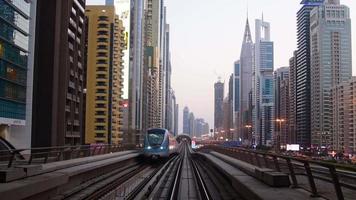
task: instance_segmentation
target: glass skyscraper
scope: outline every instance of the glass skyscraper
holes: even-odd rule
[[[296,67],[296,83],[295,87],[296,99],[295,101],[296,105],[296,143],[301,145],[303,147],[309,147],[311,138],[310,137],[310,132],[311,128],[310,123],[310,111],[311,107],[310,103],[311,99],[310,87],[310,13],[312,9],[322,4],[325,0],[303,0],[301,3],[302,7],[297,14],[297,44]]]
[[[340,4],[338,0],[327,0],[323,5],[313,9],[310,14],[310,24],[311,30],[310,34],[311,50],[311,141],[313,147],[331,147],[333,114],[332,109],[332,98],[331,89],[339,84],[347,81],[351,78],[352,72],[352,58],[351,35],[351,25],[350,12],[348,7]]]
[[[253,124],[252,128],[253,132],[253,139],[255,144],[265,145],[270,146],[272,145],[273,119],[273,82],[274,56],[273,54],[274,50],[273,43],[270,39],[270,24],[262,19],[262,20],[257,19],[255,27],[256,31],[255,38],[256,36],[255,51],[255,65],[253,77],[253,81],[254,83],[252,95],[253,105],[253,109],[252,118]]]
[[[25,125],[26,111],[26,99],[27,71],[29,43],[30,5],[27,1],[21,0],[14,0],[10,1],[0,0],[0,122],[1,126],[6,125],[6,126],[13,125]]]

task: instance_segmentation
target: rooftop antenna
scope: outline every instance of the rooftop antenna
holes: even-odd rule
[[[249,16],[249,7],[248,0],[247,1],[247,19]]]

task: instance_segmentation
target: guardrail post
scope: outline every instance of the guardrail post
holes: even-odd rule
[[[258,167],[261,167],[261,164],[259,158],[259,154],[257,153],[255,153],[256,162]]]
[[[57,154],[57,161],[61,161],[60,160],[62,154],[62,151],[59,151]]]
[[[249,160],[250,164],[254,165],[255,164],[254,161],[253,157],[250,152],[246,152]]]
[[[329,169],[331,177],[332,178],[335,189],[337,196],[338,200],[344,200],[344,198],[340,183],[336,172],[335,166],[330,166]]]
[[[281,172],[280,166],[279,165],[278,160],[276,155],[273,155],[273,160],[275,165],[275,169],[279,172]]]
[[[264,153],[263,156],[265,164],[265,167],[268,168],[269,168],[269,165],[267,157]]]
[[[94,146],[94,148],[91,155],[89,156],[94,156],[96,152],[97,146]]]
[[[290,173],[290,174],[292,181],[293,185],[292,186],[293,188],[298,187],[298,183],[296,177],[292,163],[290,158],[286,158],[286,160]]]
[[[45,158],[44,159],[44,163],[47,163],[50,152],[47,152]]]
[[[15,157],[15,152],[11,152],[11,156],[9,160],[7,168],[8,167],[9,169],[12,165],[13,161]]]
[[[30,166],[32,163],[33,156],[31,151],[30,157],[28,163]]]
[[[311,190],[312,194],[311,196],[313,197],[317,197],[319,196],[317,192],[316,184],[315,184],[311,169],[308,161],[304,161],[304,165],[307,175]]]

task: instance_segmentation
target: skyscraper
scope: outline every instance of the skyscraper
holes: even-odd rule
[[[174,133],[176,137],[179,133],[178,130],[179,132],[179,127],[178,129],[179,123],[179,105],[177,104],[175,104],[175,108],[174,117],[175,115],[174,120]]]
[[[123,65],[123,52],[125,48],[125,41],[123,24],[115,12],[115,7],[113,6],[86,6],[87,25],[88,23],[87,32],[88,41],[87,48],[87,78],[86,109],[86,120],[85,144],[96,143],[112,143],[117,144],[122,143],[123,137],[121,130],[122,114],[120,108],[120,103],[122,99]]]
[[[142,123],[144,118],[143,113],[143,88],[147,84],[147,81],[145,85],[143,78],[143,63],[144,49],[143,51],[144,43],[144,24],[145,20],[144,13],[144,0],[131,0],[130,21],[130,41],[129,46],[130,50],[129,77],[129,128],[129,134],[128,141],[125,141],[125,143],[132,144],[143,144],[142,129]]]
[[[351,25],[350,12],[348,7],[340,4],[339,0],[327,0],[323,5],[314,8],[310,13],[311,19],[310,23],[311,65],[311,130],[312,146],[317,147],[327,147],[331,144],[333,115],[332,108],[332,99],[331,88],[350,79],[352,74],[352,58],[351,35]]]
[[[274,116],[273,114],[274,120],[274,140],[277,145],[281,146],[286,146],[286,144],[291,144],[291,137],[289,129],[289,119],[288,119],[290,111],[290,107],[289,86],[289,67],[283,67],[278,69],[274,73]]]
[[[297,51],[294,51],[293,56],[289,61],[289,105],[290,109],[289,110],[289,114],[288,119],[287,117],[289,127],[288,130],[290,133],[290,143],[295,144],[295,143],[300,144],[297,142],[296,125],[296,76],[296,69]]]
[[[224,92],[224,83],[219,80],[219,81],[214,84],[214,97],[215,95],[214,102],[214,127],[215,131],[217,131],[223,128],[223,110]]]
[[[0,0],[0,67],[1,71],[0,97],[0,137],[4,138],[17,148],[31,148],[31,142],[32,106],[32,101],[33,95],[32,91],[33,77],[35,29],[36,19],[36,1],[30,1],[20,0],[15,2]]]
[[[310,88],[311,90],[310,81],[311,77],[310,70],[311,65],[310,64],[310,13],[313,8],[317,7],[322,4],[325,0],[303,0],[301,3],[302,7],[297,14],[297,44],[296,67],[296,123],[297,143],[304,147],[310,147],[310,142],[311,138],[310,133],[311,129],[310,124],[310,111],[311,107],[310,106],[311,97]]]
[[[194,113],[190,112],[192,113],[189,113],[189,133],[190,137],[195,137],[196,135],[196,131],[195,126],[196,128],[196,123]]]
[[[270,24],[262,19],[256,19],[255,48],[255,68],[253,72],[253,108],[253,122],[252,129],[254,133],[253,139],[257,144],[270,146],[272,145],[273,119],[273,80],[274,58],[274,50],[273,43],[270,39]]]
[[[41,147],[71,145],[82,144],[82,139],[83,106],[84,66],[85,28],[85,17],[84,12],[85,4],[85,0],[69,0],[67,1],[57,0],[51,1],[37,1],[36,38],[33,91],[33,100],[32,147]]]
[[[332,88],[333,119],[332,134],[333,138],[332,143],[333,148],[332,149],[337,151],[351,154],[356,151],[356,129],[355,125],[356,115],[356,107],[353,102],[356,102],[356,77],[352,77],[349,81],[344,82],[337,85]]]
[[[251,121],[249,111],[249,94],[252,89],[252,72],[254,64],[254,45],[252,39],[249,23],[249,21],[247,18],[246,22],[244,36],[242,45],[241,50],[240,61],[235,64],[235,98],[234,109],[236,118],[235,122],[238,135],[237,137],[242,139],[245,143],[249,143],[249,135],[248,131],[245,127],[246,125],[250,125]]]
[[[189,134],[190,130],[189,129],[189,114],[190,112],[188,107],[185,107],[183,111],[183,133],[188,134]]]

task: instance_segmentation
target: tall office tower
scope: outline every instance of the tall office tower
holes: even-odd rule
[[[301,141],[301,139],[297,139],[296,134],[296,85],[296,77],[297,55],[297,51],[294,51],[294,54],[292,58],[290,58],[289,63],[289,109],[289,115],[287,118],[289,127],[290,139],[290,143],[292,144],[296,144],[294,143],[300,144],[296,141]]]
[[[161,41],[161,0],[149,0],[146,2],[145,17],[145,29],[144,33],[145,37],[144,44],[145,51],[144,56],[144,65],[143,78],[144,84],[143,93],[144,97],[143,116],[143,124],[142,131],[144,132],[149,128],[162,127],[162,104],[166,101],[162,101],[162,97],[160,81],[160,59],[161,51],[160,47]]]
[[[214,85],[214,123],[214,127],[215,131],[219,131],[222,130],[223,126],[223,110],[224,92],[224,83],[219,80]]]
[[[229,98],[228,96],[224,99],[223,104],[223,111],[222,116],[223,114],[222,124],[222,128],[220,132],[221,134],[220,136],[224,137],[224,139],[228,139],[231,140],[233,139],[233,135],[234,131],[230,130],[232,129],[231,123],[232,125],[232,112],[231,101],[230,103]]]
[[[116,14],[114,6],[86,6],[87,28],[87,34],[88,40],[86,57],[87,55],[87,69],[86,117],[85,144],[98,143],[110,143],[117,144],[122,143],[123,137],[121,130],[120,132],[122,118],[122,114],[120,110],[120,103],[122,99],[123,79],[123,52],[125,48],[125,43],[124,30],[122,22]]]
[[[15,2],[11,1],[0,0],[0,67],[1,71],[0,97],[0,136],[10,142],[16,148],[31,148],[32,94],[34,55],[34,50],[36,15],[36,1],[30,1],[20,0]]]
[[[164,45],[163,52],[164,50],[163,59],[163,63],[165,71],[165,86],[164,84],[165,90],[165,115],[164,120],[165,118],[164,126],[162,126],[168,128],[166,129],[171,129],[172,120],[171,117],[172,107],[173,105],[171,104],[172,100],[172,91],[171,80],[172,70],[170,54],[170,49],[169,43],[170,45],[170,39],[169,34],[170,36],[169,24],[165,24],[164,39]],[[166,8],[164,10],[166,13]]]
[[[273,100],[273,79],[274,57],[274,50],[273,43],[270,39],[270,24],[262,20],[256,19],[255,27],[256,29],[255,38],[255,67],[253,77],[254,84],[253,89],[253,99],[254,103],[253,120],[253,124],[252,126],[254,134],[253,139],[257,144],[271,146],[273,137],[272,138],[273,126],[273,107],[274,103]]]
[[[239,88],[234,90],[238,90],[239,92],[238,98],[234,99],[240,102],[236,103],[235,101],[235,106],[239,106],[239,108],[235,108],[235,112],[237,110],[239,111],[236,120],[236,127],[238,135],[237,137],[242,139],[245,143],[249,144],[251,139],[249,129],[246,129],[245,126],[250,125],[252,119],[249,118],[250,114],[249,113],[249,107],[248,103],[249,99],[249,93],[252,89],[252,72],[254,64],[254,45],[252,39],[249,23],[249,21],[247,18],[246,22],[244,36],[241,50],[240,61],[240,66],[237,70],[235,64],[235,77],[239,75],[239,83],[235,83],[235,87],[238,86]]]
[[[170,109],[171,107],[170,120],[170,130],[175,136],[178,135],[178,128],[176,123],[178,119],[177,120],[179,111],[177,110],[178,106],[177,107],[177,102],[175,94],[173,90],[171,90],[171,103]]]
[[[332,143],[332,149],[341,152],[349,153],[353,154],[356,150],[356,127],[354,126],[356,118],[356,108],[354,104],[356,101],[356,77],[352,77],[349,81],[344,82],[337,85],[332,88],[333,119],[332,134],[333,138]]]
[[[165,122],[163,127],[164,127],[168,130],[173,133],[174,126],[173,122],[174,118],[173,114],[174,112],[174,108],[175,102],[173,102],[174,91],[171,88],[167,91],[170,91],[166,94],[165,107]]]
[[[317,7],[322,4],[323,4],[324,0],[303,0],[301,3],[302,7],[297,14],[297,40],[296,71],[296,123],[297,143],[304,147],[310,147],[311,135],[310,136],[311,129],[310,122],[311,118],[310,111],[311,109],[310,104],[311,98],[310,88],[311,90],[310,82],[311,76],[310,71],[311,67],[310,58],[310,13],[313,8]]]
[[[236,132],[234,128],[234,113],[233,109],[234,99],[234,74],[231,74],[229,80],[228,85],[228,93],[227,97],[228,103],[228,111],[227,109],[228,115],[228,122],[229,130],[228,128],[229,135],[229,139],[231,140],[233,139]]]
[[[189,134],[190,130],[189,129],[189,114],[190,112],[188,107],[185,107],[183,111],[183,133],[185,134]]]
[[[175,108],[174,117],[175,115],[174,120],[174,135],[177,136],[178,136],[179,132],[178,133],[179,129],[178,127],[179,125],[179,104],[175,104]]]
[[[274,73],[274,116],[274,139],[275,143],[280,147],[282,146],[286,147],[286,144],[291,144],[291,136],[289,130],[289,119],[288,119],[290,111],[289,80],[289,67],[284,67],[277,69]]]
[[[241,64],[240,60],[234,62],[234,82],[233,101],[233,119],[234,127],[236,130],[236,134],[233,135],[233,139],[236,140],[242,137],[241,131],[239,127],[242,127],[241,122],[240,118],[241,118],[240,112],[241,106],[241,86],[240,88],[241,82],[241,71],[240,73]]]
[[[311,30],[310,36],[311,52],[311,135],[313,147],[328,147],[331,142],[332,124],[333,118],[332,107],[331,88],[350,79],[352,74],[352,58],[351,35],[351,25],[350,12],[348,7],[344,5],[340,5],[340,1],[328,0],[323,5],[313,9],[310,14],[311,18],[310,24]]]
[[[34,73],[33,96],[32,147],[41,147],[71,145],[82,144],[82,139],[83,106],[84,66],[85,28],[84,16],[85,0],[69,0],[67,1],[57,0],[51,1],[37,1],[36,38]]]
[[[202,137],[200,136],[205,133],[202,133],[205,131],[203,130],[205,122],[204,119],[200,118],[197,118],[195,121],[195,129],[196,135],[194,136],[198,137]]]
[[[195,129],[196,124],[195,123],[195,118],[194,113],[190,112],[192,113],[189,113],[189,133],[188,133],[191,137],[195,137],[196,136]]]
[[[143,88],[150,83],[148,83],[143,81],[143,67],[144,45],[144,24],[145,20],[144,15],[144,0],[131,0],[130,5],[131,5],[130,16],[130,41],[129,45],[130,51],[129,76],[129,135],[128,140],[124,143],[131,144],[143,144],[142,125],[142,120],[146,118],[143,114]]]
[[[168,128],[170,119],[166,119],[170,117],[169,113],[169,109],[170,105],[169,106],[170,99],[169,101],[170,95],[169,95],[171,88],[171,72],[170,47],[170,36],[169,38],[170,32],[170,27],[167,23],[166,14],[167,16],[167,9],[164,5],[164,1],[162,0],[161,1],[161,35],[160,53],[161,51],[160,58],[160,89],[162,105],[161,110],[162,114],[161,115],[161,126],[167,128]]]

